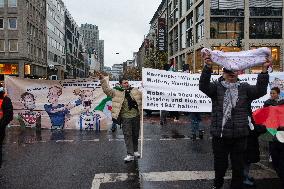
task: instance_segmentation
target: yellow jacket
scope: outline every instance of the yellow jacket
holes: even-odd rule
[[[106,79],[102,79],[101,82],[102,89],[104,93],[108,96],[112,97],[112,118],[117,119],[118,119],[122,106],[123,102],[125,98],[125,91],[121,91],[113,89],[109,87],[109,84]],[[142,116],[142,93],[137,88],[133,88],[130,93],[130,95],[137,103],[140,116]]]

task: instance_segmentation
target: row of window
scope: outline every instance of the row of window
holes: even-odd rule
[[[26,9],[29,14],[30,18],[34,18],[32,19],[39,24],[43,25],[41,26],[45,25],[45,7],[42,1],[40,1],[40,5],[38,7],[34,6],[36,4],[29,3],[31,2],[27,0],[26,3]]]
[[[63,53],[65,53],[64,49],[66,48],[54,39],[51,37],[49,36],[47,37],[48,45],[58,50]]]
[[[36,27],[32,24],[28,22],[27,23],[27,34],[31,36],[35,39],[41,39],[45,36],[44,35],[43,31],[42,31]],[[45,43],[45,40],[43,40],[43,43]]]
[[[44,57],[45,52],[45,50],[44,52],[41,48],[37,47],[34,45],[27,43],[28,50],[28,54],[32,55],[38,58],[44,59],[45,55]]]
[[[62,27],[64,27],[64,22],[56,13],[51,7],[48,3],[47,6],[47,12],[58,24]]]
[[[17,7],[17,0],[8,0],[8,7]],[[0,7],[4,7],[5,5],[5,1],[7,0],[0,0]]]
[[[62,15],[64,15],[65,9],[61,4],[61,3],[56,0],[52,0],[53,5],[55,6]]]
[[[54,62],[56,62],[60,64],[65,65],[65,59],[60,56],[49,51],[48,52],[48,60]]]
[[[18,52],[18,40],[14,39],[9,39],[7,45],[6,44],[7,40],[6,42],[5,39],[0,39],[0,52],[5,52],[7,48],[9,52]]]
[[[15,30],[17,29],[17,18],[9,18],[7,19],[8,23],[8,29]],[[0,18],[0,29],[4,29],[6,28],[5,25],[6,25],[5,20],[4,18]]]
[[[47,20],[47,28],[50,30],[61,39],[64,40],[64,34],[55,26],[50,22]]]

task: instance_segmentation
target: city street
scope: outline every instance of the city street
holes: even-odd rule
[[[213,167],[213,157],[211,147],[211,140],[208,134],[208,126],[206,128],[206,134],[203,140],[198,139],[195,141],[190,140],[190,126],[189,121],[186,116],[182,116],[179,122],[173,122],[171,118],[168,118],[168,124],[163,126],[159,126],[159,114],[154,114],[150,117],[145,116],[144,122],[145,128],[144,139],[143,158],[137,161],[125,164],[123,159],[126,154],[126,150],[121,129],[114,133],[107,131],[103,131],[100,133],[70,130],[64,131],[64,133],[57,132],[52,134],[50,130],[44,130],[37,135],[31,131],[20,133],[19,128],[9,128],[4,147],[4,161],[3,166],[0,170],[0,189],[46,189],[122,189],[173,189],[177,188],[188,189],[207,189],[211,187],[214,176]],[[255,177],[258,189],[280,189],[280,183],[274,171],[269,163],[265,143],[263,141],[261,151],[261,161],[252,167],[252,175]],[[230,171],[228,171],[225,184],[224,189],[229,188],[230,176]],[[208,125],[209,122],[205,117],[202,123]]]

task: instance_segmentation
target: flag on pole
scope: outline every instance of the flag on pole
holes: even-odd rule
[[[284,105],[280,105],[276,106],[271,106],[262,108],[257,110],[253,112],[253,116],[255,123],[260,125],[264,125],[271,134],[274,135],[277,133],[277,129],[280,127],[284,127]]]

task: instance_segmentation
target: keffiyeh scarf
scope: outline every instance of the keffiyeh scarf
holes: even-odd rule
[[[238,82],[234,83],[230,83],[225,81],[222,81],[221,83],[226,89],[223,102],[223,111],[222,128],[223,128],[227,121],[227,120],[231,118],[231,114],[233,107],[234,109],[238,100],[238,86],[241,84]]]

